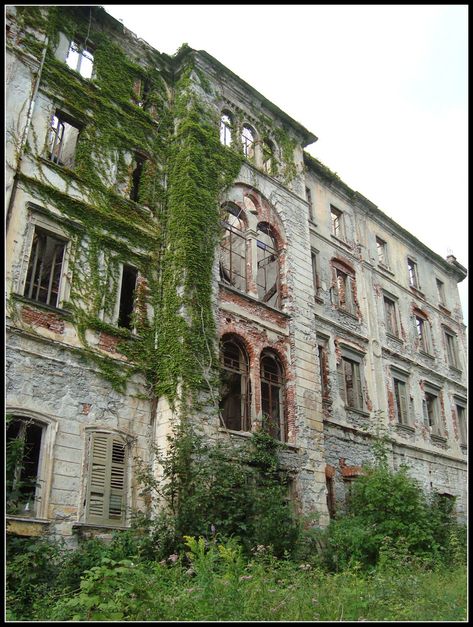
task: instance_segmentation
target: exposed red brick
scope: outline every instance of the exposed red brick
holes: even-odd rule
[[[48,312],[36,310],[26,307],[22,307],[21,314],[22,320],[28,324],[45,328],[59,334],[64,334],[64,322],[60,317],[60,316],[52,312]]]
[[[362,466],[350,466],[346,465],[344,458],[339,458],[339,464],[341,471],[341,473],[344,478],[357,477],[363,474]]]
[[[98,347],[102,350],[112,353],[118,352],[116,346],[121,339],[103,332],[100,332]]]
[[[326,464],[325,469],[325,474],[326,478],[333,478],[335,477],[336,469],[335,467],[329,464]]]

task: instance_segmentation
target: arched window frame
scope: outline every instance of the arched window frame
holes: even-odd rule
[[[257,226],[257,273],[256,280],[259,300],[276,308],[280,308],[280,273],[279,250],[278,238],[272,226],[266,222],[259,222]],[[268,244],[261,235],[262,233],[271,239],[272,244]],[[274,274],[274,281],[271,279]]]
[[[276,150],[274,142],[268,138],[264,138],[262,145],[262,168],[265,173],[270,176],[275,174],[277,160],[276,159]]]
[[[285,378],[284,369],[280,358],[275,352],[269,349],[264,349],[261,354],[260,363],[261,397],[262,424],[263,430],[276,439],[285,442],[287,438],[285,414]]]
[[[231,203],[227,203],[223,208],[225,212],[222,222],[222,226],[224,230],[223,235],[220,241],[220,252],[219,269],[221,281],[230,285],[243,292],[247,292],[247,249],[246,234],[247,222],[246,217],[242,209]],[[230,222],[230,215],[234,218]]]
[[[223,146],[231,146],[233,139],[233,115],[227,110],[223,110],[221,114],[220,121],[220,141]]]
[[[223,425],[229,430],[249,432],[251,428],[251,389],[248,354],[241,340],[235,336],[231,335],[222,337],[220,346],[221,388],[220,414]],[[235,415],[228,415],[232,405],[239,408]],[[234,358],[238,354],[238,361]],[[231,388],[227,391],[224,387]]]
[[[256,132],[252,126],[246,123],[242,127],[241,136],[241,140],[244,157],[253,163],[255,160],[255,151],[256,141],[257,137]]]

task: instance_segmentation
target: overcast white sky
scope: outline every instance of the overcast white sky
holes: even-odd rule
[[[195,49],[204,49],[319,138],[307,151],[337,173],[346,184],[358,191],[443,258],[452,253],[463,266],[468,266],[467,150],[467,65],[468,5],[101,5],[114,17],[160,52],[174,54],[184,41]],[[467,283],[467,279],[458,285],[467,324]]]

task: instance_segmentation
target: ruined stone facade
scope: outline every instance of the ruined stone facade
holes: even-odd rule
[[[27,534],[49,532],[69,538],[76,532],[127,527],[132,509],[143,506],[135,476],[134,458],[150,461],[152,443],[164,448],[172,426],[179,419],[183,390],[196,369],[208,373],[212,357],[212,319],[223,378],[220,388],[209,382],[198,391],[204,407],[191,418],[211,437],[242,439],[263,428],[283,442],[281,457],[293,477],[292,494],[301,512],[316,513],[321,526],[344,505],[351,481],[373,457],[373,439],[383,434],[393,468],[405,464],[425,488],[456,497],[458,515],[466,515],[466,339],[457,287],[467,272],[453,256],[442,259],[303,150],[317,138],[207,53],[184,47],[173,57],[158,53],[98,7],[7,7],[6,113],[7,279],[7,405],[9,438],[25,438],[31,449],[30,473],[36,480],[35,494],[9,517],[11,531]],[[230,172],[225,155],[232,155],[234,172],[217,190],[219,240],[196,241],[194,215],[186,186],[178,182],[191,147],[192,128],[199,139],[194,149],[209,148],[187,172],[198,198],[205,198],[216,153]],[[210,263],[208,320],[204,286],[197,285],[199,255]],[[190,114],[192,101],[209,123],[200,129]],[[173,332],[180,352],[172,353]],[[190,355],[187,372],[182,355]]]

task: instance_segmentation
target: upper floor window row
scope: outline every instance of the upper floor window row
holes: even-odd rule
[[[239,140],[243,154],[245,158],[259,167],[268,175],[272,175],[276,173],[277,166],[276,147],[273,141],[266,137],[260,140],[256,131],[251,125],[244,123],[241,128]],[[231,146],[236,139],[237,130],[233,120],[232,114],[228,111],[223,111],[220,120],[220,141],[223,146]]]

